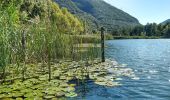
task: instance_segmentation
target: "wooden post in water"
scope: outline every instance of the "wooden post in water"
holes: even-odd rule
[[[102,62],[105,62],[105,50],[104,47],[105,49],[104,38],[104,31],[105,31],[104,27],[101,27],[100,32],[101,30],[101,52]]]
[[[26,80],[25,79],[25,75],[26,65],[26,31],[24,30],[23,29],[21,42],[22,44],[22,56],[23,60],[22,58],[23,62],[23,64],[22,67],[23,65],[22,70],[22,81]]]

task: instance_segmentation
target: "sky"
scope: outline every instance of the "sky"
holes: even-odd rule
[[[154,23],[152,22],[159,23],[160,23],[168,19],[170,19],[170,0],[103,0],[114,6],[126,12],[139,20],[140,23],[144,25],[148,23]]]

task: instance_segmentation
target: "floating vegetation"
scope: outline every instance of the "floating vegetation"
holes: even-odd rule
[[[8,77],[5,82],[1,85],[0,86],[0,99],[11,98],[18,99],[24,99],[29,98],[29,100],[32,98],[33,99],[41,100],[42,99],[47,99],[69,97],[76,97],[77,93],[75,92],[75,88],[76,84],[70,83],[70,81],[79,80],[93,80],[95,84],[108,87],[112,87],[119,86],[122,84],[117,81],[122,79],[120,77],[124,76],[132,78],[136,78],[135,74],[134,74],[132,69],[119,66],[116,61],[107,60],[103,63],[101,63],[99,59],[95,60],[86,62],[84,61],[77,61],[79,62],[73,61],[61,61],[58,63],[50,65],[52,66],[52,78],[50,82],[48,81],[48,72],[47,68],[43,69],[45,71],[44,72],[37,75],[36,71],[43,72],[39,69],[41,69],[41,64],[33,65],[27,65],[27,68],[32,68],[32,70],[25,73],[27,78],[26,80],[22,81],[22,77],[18,78],[19,79],[12,79],[12,75],[14,75],[17,77],[21,76],[19,75],[21,74],[14,73],[12,70],[14,70],[13,67],[8,66],[10,67],[9,68],[7,68],[11,70],[11,72],[9,72]],[[30,78],[30,74],[32,75]],[[88,62],[88,67],[87,65]]]

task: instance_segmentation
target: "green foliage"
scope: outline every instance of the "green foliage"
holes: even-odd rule
[[[72,36],[73,39],[77,38],[76,39],[74,42],[75,44],[80,43],[80,41],[83,43],[100,43],[101,40],[99,35],[76,35]]]
[[[163,28],[163,33],[165,38],[170,38],[170,24],[166,25],[164,29]]]
[[[34,19],[38,16],[40,17],[40,20],[43,20],[49,17],[51,22],[54,24],[59,31],[60,32],[67,34],[79,34],[83,31],[83,27],[81,23],[77,18],[67,11],[67,9],[65,8],[60,9],[58,5],[50,0],[40,0],[36,2],[33,0],[27,0],[29,1],[24,1],[20,6],[21,17],[22,16],[23,16],[22,14],[26,15],[27,21],[31,21],[29,20]]]
[[[112,40],[113,38],[114,37],[110,34],[106,34],[105,37],[106,40]]]
[[[162,37],[166,38],[170,38],[170,34],[169,36],[170,33],[169,28],[170,30],[170,25],[169,23],[165,24],[147,23],[149,24],[145,25],[138,25],[134,27],[129,27],[119,28],[115,28],[113,32],[112,30],[112,35],[116,38],[130,38],[130,36],[133,38],[150,38],[154,37],[153,38],[157,37],[158,38]]]

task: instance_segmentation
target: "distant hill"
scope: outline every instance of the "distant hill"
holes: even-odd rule
[[[167,19],[167,20],[161,23],[161,24],[165,24],[170,23],[170,19]]]
[[[107,3],[102,0],[55,0],[61,7],[65,7],[68,8],[69,11],[85,21],[92,29],[100,28],[98,27],[102,26],[106,27],[109,31],[113,30],[113,28],[122,27],[138,25],[139,23],[139,21],[135,18],[123,11],[114,7]]]

